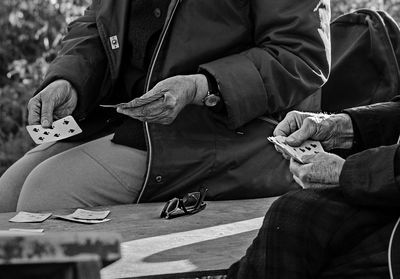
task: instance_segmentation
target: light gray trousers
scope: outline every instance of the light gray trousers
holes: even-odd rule
[[[113,134],[99,139],[82,144],[65,142],[49,143],[38,146],[27,153],[7,170],[0,179],[0,212],[21,211],[43,211],[61,208],[91,207],[104,205],[125,204],[134,202],[138,195],[144,178],[146,167],[146,152],[132,148],[112,143],[110,140]]]

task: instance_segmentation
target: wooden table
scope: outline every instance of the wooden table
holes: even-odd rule
[[[206,209],[197,214],[169,220],[158,218],[163,205],[162,203],[124,205],[95,208],[100,210],[109,209],[111,221],[102,224],[88,225],[69,222],[57,219],[49,219],[42,223],[32,224],[11,223],[7,221],[16,213],[8,213],[0,214],[0,230],[7,230],[11,228],[41,228],[48,232],[80,232],[84,231],[107,232],[118,232],[122,237],[121,251],[122,259],[101,270],[102,278],[165,278],[165,274],[189,273],[193,275],[197,272],[226,269],[234,262],[241,258],[260,227],[265,213],[275,198],[249,200],[208,202]],[[70,213],[74,210],[57,210],[52,213],[61,214]]]

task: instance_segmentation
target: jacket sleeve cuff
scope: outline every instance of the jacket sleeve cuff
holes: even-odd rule
[[[392,145],[371,149],[358,153],[347,158],[344,165],[341,173],[339,182],[343,192],[350,202],[360,205],[375,206],[388,206],[397,205],[400,198],[400,190],[395,178],[394,161],[398,146]]]
[[[226,108],[227,116],[227,126],[231,129],[235,129],[245,124],[251,120],[265,113],[267,101],[266,89],[264,87],[263,82],[257,69],[254,64],[243,55],[234,55],[200,65],[200,71],[206,71],[212,75],[216,80],[219,86],[221,96]]]
[[[361,143],[362,141],[363,148],[367,149],[377,147],[383,145],[388,145],[396,143],[397,140],[400,133],[400,125],[393,125],[393,123],[398,123],[400,120],[400,102],[387,102],[367,106],[363,106],[344,110],[345,113],[349,114],[353,122],[353,124],[359,132]]]

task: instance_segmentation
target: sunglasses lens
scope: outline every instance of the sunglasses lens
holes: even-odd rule
[[[197,204],[200,197],[200,192],[194,192],[186,195],[182,198],[182,202],[183,204],[186,208],[190,207],[194,207]]]
[[[175,198],[174,198],[167,202],[162,211],[160,216],[163,217],[169,218],[170,213],[171,214],[179,208],[179,199]]]
[[[198,212],[202,210],[206,207],[206,203],[204,203],[205,195],[206,197],[207,188],[201,188],[199,192],[194,192],[186,194],[182,199],[174,198],[168,201],[165,205],[160,215],[160,217],[169,219],[172,218],[187,214],[193,214]]]

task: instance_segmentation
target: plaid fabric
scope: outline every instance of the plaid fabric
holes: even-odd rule
[[[383,210],[365,207],[355,207],[346,202],[339,188],[334,189],[314,190],[309,189],[292,192],[283,196],[274,203],[266,214],[262,228],[243,258],[232,266],[228,273],[228,278],[265,278],[269,279],[280,278],[350,278],[354,279],[389,278],[387,252],[390,235],[399,215],[392,210]]]

